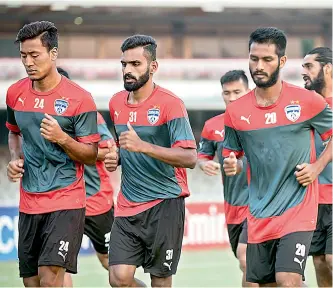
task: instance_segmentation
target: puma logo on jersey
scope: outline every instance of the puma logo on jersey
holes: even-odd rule
[[[163,265],[167,267],[168,267],[169,271],[171,271],[171,267],[172,263],[171,261],[169,265],[167,262],[164,262]]]
[[[118,119],[119,115],[121,112],[122,111],[117,112],[116,110],[114,113],[114,114],[117,119]]]
[[[221,138],[223,138],[224,132],[224,130],[218,131],[219,130],[215,130],[215,134],[217,134],[221,136]]]
[[[240,120],[245,121],[249,124],[250,124],[250,119],[251,115],[250,114],[247,118],[243,116],[241,116]]]
[[[24,106],[25,97],[23,100],[20,96],[18,99],[18,101],[22,103],[22,106]]]
[[[58,251],[58,255],[60,255],[63,259],[65,263],[66,255],[67,257],[67,253],[63,254],[62,252]]]
[[[301,262],[298,258],[294,257],[294,262],[295,262],[299,264],[301,269],[303,269],[302,265],[304,261],[304,258]]]

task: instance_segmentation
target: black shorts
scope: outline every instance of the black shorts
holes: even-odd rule
[[[18,252],[20,277],[26,278],[38,275],[38,266],[57,266],[64,267],[68,273],[77,273],[77,258],[81,245],[84,230],[85,208],[81,209],[63,210],[42,214],[31,214],[19,213],[19,224],[18,230],[19,234],[18,241]]]
[[[114,220],[114,211],[112,207],[110,210],[102,214],[98,215],[90,216],[86,216],[85,221],[84,234],[89,237],[96,251],[101,254],[107,254],[109,245],[110,239],[111,228]]]
[[[236,258],[237,258],[237,251],[238,245],[239,243],[246,244],[247,244],[248,237],[247,230],[247,220],[244,220],[242,223],[238,224],[227,224],[227,228],[229,237],[229,241],[233,252]]]
[[[185,202],[183,197],[172,199],[167,199],[153,207],[143,212],[133,216],[125,217],[116,217],[111,232],[111,236],[109,248],[109,266],[122,264],[140,266],[144,268],[145,273],[149,273],[154,276],[164,278],[171,276],[172,274],[176,274],[177,268],[181,253],[182,243],[184,230],[185,210]]]
[[[269,240],[265,242],[256,244],[248,243],[247,247],[246,262],[247,263],[246,270],[246,281],[261,284],[270,283],[276,283],[275,273],[280,272],[287,272],[296,273],[302,275],[304,280],[304,271],[313,233],[313,231],[307,231],[305,232],[297,232],[286,235],[279,239]]]
[[[310,249],[309,255],[313,256],[314,255],[321,255],[332,254],[332,204],[319,204],[318,209],[318,216],[316,229],[314,232]]]

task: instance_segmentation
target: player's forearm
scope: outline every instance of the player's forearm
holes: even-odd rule
[[[66,153],[73,161],[79,162],[83,164],[89,165],[93,165],[96,163],[98,147],[97,148],[97,143],[87,144],[78,142],[66,134],[67,136],[62,139],[62,140],[58,142],[58,144]]]
[[[315,163],[316,166],[318,171],[318,174],[320,174],[324,169],[327,165],[328,163],[332,161],[332,139],[330,139],[325,149]]]
[[[8,137],[8,145],[10,153],[11,159],[12,161],[15,160],[22,158],[22,141],[21,137],[18,133],[14,133],[10,131]]]
[[[109,149],[107,148],[98,148],[98,152],[97,159],[99,161],[103,161],[105,160],[105,156],[109,151]]]
[[[197,153],[195,149],[184,149],[179,147],[171,148],[167,148],[159,146],[146,142],[143,152],[144,153],[151,157],[170,165],[176,167],[189,168],[193,169],[195,167],[197,159]]]

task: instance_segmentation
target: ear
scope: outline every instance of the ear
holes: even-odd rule
[[[330,76],[331,78],[332,72],[332,65],[331,63],[327,63],[323,68],[324,70],[324,74]]]
[[[57,59],[58,55],[58,48],[54,48],[50,51],[51,55],[51,60],[54,61]]]
[[[154,74],[158,69],[158,63],[155,59],[155,61],[152,61],[150,64],[150,74]]]
[[[284,67],[287,61],[287,56],[285,55],[281,57],[280,60],[280,64],[279,62],[280,68],[280,69]]]

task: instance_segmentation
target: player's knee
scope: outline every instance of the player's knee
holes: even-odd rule
[[[172,285],[172,276],[171,276],[164,278],[158,277],[151,275],[151,287],[171,287]]]
[[[326,256],[325,254],[325,260],[326,264],[331,271],[332,273],[332,256],[331,254],[327,254]]]
[[[109,283],[111,287],[131,287],[134,279],[133,275],[130,273],[126,273],[128,272],[124,269],[116,269],[111,266],[110,268],[109,266]]]
[[[239,262],[239,266],[242,272],[246,272],[246,245],[242,244],[239,244],[237,250],[237,257]]]
[[[280,273],[276,273],[276,278],[277,286],[280,287],[302,287],[302,276],[299,274],[295,273],[279,272]]]
[[[44,266],[39,268],[39,272],[40,284],[41,287],[62,287],[63,285],[65,273],[65,269],[61,267],[53,266]]]
[[[319,270],[325,269],[327,264],[326,263],[325,255],[319,255],[317,256],[313,256],[313,261],[316,271],[321,271]]]

